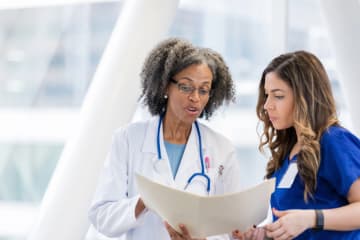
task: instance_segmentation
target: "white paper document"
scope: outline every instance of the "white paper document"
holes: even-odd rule
[[[137,174],[136,179],[139,192],[146,206],[154,211],[178,231],[181,231],[177,226],[181,223],[186,225],[192,237],[197,237],[202,238],[208,236],[230,233],[234,230],[238,229],[244,231],[255,224],[256,225],[266,218],[269,205],[270,195],[274,191],[275,179],[267,180],[256,186],[240,192],[230,194],[210,196],[202,196],[172,188],[152,181],[145,177]]]

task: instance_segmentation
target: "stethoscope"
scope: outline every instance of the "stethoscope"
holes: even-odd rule
[[[207,187],[206,190],[209,195],[211,182],[209,177],[205,172],[205,168],[204,164],[202,146],[201,135],[198,123],[195,120],[195,125],[198,137],[199,147],[199,158],[201,165],[201,172],[196,172],[191,175],[187,181],[187,183],[184,189],[186,189],[191,182],[192,182],[195,177],[200,176],[198,177],[203,177],[206,179],[207,183]],[[159,119],[158,127],[157,132],[157,150],[158,160],[161,160],[162,158],[161,154],[160,141],[160,135],[161,125],[163,118],[164,115],[161,115]]]

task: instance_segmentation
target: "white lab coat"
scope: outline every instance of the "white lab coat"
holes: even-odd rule
[[[166,240],[170,239],[162,219],[155,213],[150,210],[145,210],[136,220],[135,215],[135,207],[139,197],[134,176],[136,172],[154,180],[179,189],[184,189],[187,181],[192,174],[201,171],[199,156],[199,149],[197,132],[194,123],[175,179],[173,177],[163,141],[162,128],[160,132],[160,140],[162,159],[157,160],[157,130],[159,117],[154,117],[145,122],[133,123],[124,128],[119,129],[114,136],[111,150],[106,161],[89,214],[90,221],[99,232],[109,237],[119,237],[125,233],[128,240]],[[203,156],[210,158],[210,167],[207,172],[211,180],[211,186],[210,195],[234,192],[240,190],[239,171],[239,162],[235,156],[235,149],[229,140],[204,125],[199,123],[202,140]],[[190,184],[187,190],[201,194],[206,194],[206,187],[197,180]],[[229,239],[228,235],[212,237],[210,239]],[[161,172],[154,166],[163,160]],[[224,168],[221,174],[218,170],[221,164]]]

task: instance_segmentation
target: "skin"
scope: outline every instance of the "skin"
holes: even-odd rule
[[[275,240],[286,240],[295,238],[306,230],[315,227],[316,218],[314,210],[290,210],[280,211],[276,209],[272,209],[274,215],[278,217],[278,220],[269,224],[262,228],[252,228],[242,233],[237,230],[232,232],[235,239],[241,239],[260,240],[264,239],[264,235]],[[273,72],[269,72],[265,77],[265,84],[264,86],[267,97],[264,107],[275,129],[279,130],[293,127],[294,123],[293,113],[295,108],[293,92],[289,85]],[[360,177],[351,186],[347,197],[349,204],[342,207],[331,209],[323,209],[324,219],[324,229],[328,230],[343,231],[358,229],[360,228]],[[301,147],[299,143],[296,143],[290,153],[290,159],[299,152]],[[298,132],[295,128],[298,137]]]
[[[265,102],[264,107],[268,115],[271,122],[275,129],[280,130],[286,129],[292,127],[294,122],[293,114],[295,106],[294,101],[294,97],[293,92],[290,86],[284,81],[278,77],[276,73],[270,71],[265,77],[265,83],[264,85],[265,93],[267,97]],[[290,153],[289,158],[292,159],[300,150],[301,147],[297,142],[294,147]]]
[[[209,96],[203,96],[199,95],[197,90],[190,94],[187,94],[180,92],[176,84],[170,83],[167,90],[168,100],[167,108],[164,120],[164,136],[165,140],[174,143],[178,143],[182,144],[186,143],[191,130],[191,126],[200,115],[209,100]],[[213,77],[211,71],[207,65],[203,64],[191,65],[178,73],[172,78],[180,84],[185,84],[193,86],[196,88],[204,88],[211,89],[212,79]]]
[[[293,126],[294,118],[293,119],[294,105],[294,99],[293,92],[289,85],[279,78],[276,73],[270,72],[265,77],[265,83],[264,87],[265,89],[265,93],[267,97],[265,102],[264,107],[274,128],[279,130],[286,129]]]
[[[211,86],[213,78],[210,68],[204,64],[198,64],[196,65],[191,65],[174,75],[173,79],[179,83],[190,85],[196,88],[196,90],[190,94],[185,94],[178,89],[177,85],[173,83],[169,83],[166,94],[168,95],[168,100],[167,107],[163,122],[163,134],[166,141],[177,144],[185,144],[187,141],[191,131],[192,125],[201,114],[209,100],[209,96],[200,96],[197,90],[201,88],[211,89]],[[164,223],[172,239],[181,239],[194,240],[190,235],[185,225],[181,224],[179,226],[181,233],[179,233],[168,224]],[[143,211],[146,207],[140,197],[135,208],[135,217],[137,218]]]
[[[172,240],[185,240],[183,239],[190,240],[207,240],[205,239],[196,239],[191,237],[189,232],[185,225],[183,224],[179,224],[179,227],[181,231],[181,233],[178,232],[173,228],[166,222],[164,223],[170,236]]]

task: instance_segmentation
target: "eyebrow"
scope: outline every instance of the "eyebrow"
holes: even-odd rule
[[[178,79],[181,80],[187,80],[192,81],[194,80],[188,77],[182,77]]]
[[[188,80],[189,81],[194,82],[194,80],[188,77],[181,77],[176,81],[184,80]],[[209,84],[212,82],[210,81],[205,81],[201,83],[202,85],[205,84]]]
[[[276,92],[287,92],[285,90],[281,89],[273,89],[269,92],[273,93]],[[265,92],[268,92],[266,90],[265,88]]]

